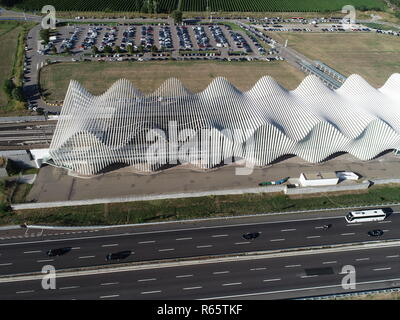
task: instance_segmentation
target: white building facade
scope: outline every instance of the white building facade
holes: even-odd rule
[[[50,147],[50,156],[55,165],[67,168],[83,175],[93,175],[114,164],[133,165],[144,172],[158,170],[170,165],[189,163],[194,166],[205,169],[243,159],[256,166],[265,166],[287,155],[295,155],[312,163],[320,162],[339,152],[346,152],[361,160],[369,160],[387,150],[400,148],[400,74],[393,74],[382,88],[375,89],[358,75],[351,75],[340,89],[330,90],[315,76],[307,76],[296,90],[288,91],[270,77],[263,77],[247,92],[240,91],[223,78],[215,78],[204,91],[195,94],[188,91],[177,79],[169,79],[153,94],[145,95],[126,80],[119,80],[106,92],[99,96],[93,96],[75,81],[71,81]]]

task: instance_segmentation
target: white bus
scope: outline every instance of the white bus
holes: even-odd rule
[[[383,210],[379,209],[375,209],[373,210],[353,211],[348,213],[345,217],[346,221],[349,223],[363,222],[382,221],[386,218],[386,214]]]

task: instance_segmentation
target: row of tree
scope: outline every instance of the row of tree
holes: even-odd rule
[[[21,2],[23,0],[0,0],[0,5],[7,7],[12,7],[17,4]]]
[[[130,54],[139,53],[143,53],[145,50],[144,46],[141,45],[137,47],[136,51],[132,45],[128,45],[125,50],[123,49],[119,46],[112,47],[108,45],[104,47],[103,51],[100,51],[97,46],[93,46],[92,49],[92,53],[96,55],[97,54],[101,53],[108,54],[119,53],[124,53],[126,52]],[[151,52],[157,52],[159,51],[156,45],[154,45],[150,48]]]
[[[16,86],[12,80],[10,79],[6,79],[3,84],[3,89],[5,93],[10,100],[13,99],[18,100],[16,101],[24,102],[25,100],[22,87],[20,86]]]

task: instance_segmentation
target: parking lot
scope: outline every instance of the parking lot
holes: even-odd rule
[[[127,60],[160,60],[168,58],[177,59],[251,60],[255,59],[272,60],[277,59],[277,52],[267,48],[253,35],[245,30],[234,30],[227,24],[205,24],[171,25],[167,23],[151,24],[120,24],[116,25],[98,24],[71,24],[57,28],[57,35],[52,37],[48,45],[43,48],[40,54],[71,54],[73,60],[94,59],[107,61],[112,60],[122,61]]]

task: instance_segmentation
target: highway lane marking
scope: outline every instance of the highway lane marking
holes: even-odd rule
[[[249,244],[252,242],[238,242],[234,244],[237,245],[241,245],[245,244]]]
[[[386,267],[384,268],[378,268],[372,270],[374,271],[382,271],[391,270],[391,267]]]
[[[211,297],[200,299],[201,300],[214,300],[232,298],[250,296],[264,295],[271,294],[275,294],[291,292],[307,291],[314,290],[322,289],[335,288],[341,288],[343,284],[338,284],[340,285],[331,285],[314,287],[310,287],[296,288],[283,290],[262,292],[233,295],[227,296]],[[371,284],[380,283],[384,282],[385,283],[389,281],[400,281],[400,277],[396,279],[390,279],[376,280],[364,282],[359,282],[354,284],[359,285]]]
[[[253,268],[249,270],[251,271],[257,271],[264,270],[268,269],[264,267],[261,267],[257,268]]]
[[[33,290],[27,290],[23,291],[19,291],[15,293],[18,294],[32,293],[35,291]]]
[[[70,286],[68,287],[63,287],[59,288],[60,290],[75,289],[80,287],[78,286]]]
[[[226,237],[230,235],[227,234],[221,234],[217,235],[212,235],[211,237],[215,238],[220,237]]]
[[[274,278],[272,279],[264,279],[263,282],[266,282],[279,281],[282,279],[280,278]]]
[[[166,249],[161,249],[157,250],[160,252],[173,251],[176,249],[172,248],[168,248]]]
[[[400,256],[398,255],[393,255],[389,256],[386,256],[386,258],[397,258]]]
[[[12,263],[4,263],[0,264],[0,266],[8,266],[14,264]]]
[[[301,265],[299,264],[295,265],[286,265],[285,268],[301,267]]]
[[[200,246],[196,246],[196,248],[209,248],[213,246],[211,245],[198,245]]]
[[[180,238],[174,239],[177,241],[191,240],[194,238],[188,237],[186,238]]]
[[[227,283],[221,285],[223,286],[229,286],[240,285],[243,283],[241,282],[237,282],[233,283]]]
[[[360,223],[352,223],[350,224],[345,225],[348,227],[355,226],[359,226],[363,224]]]
[[[177,278],[184,278],[191,277],[194,275],[192,274],[189,274],[185,275],[179,275],[175,277]]]
[[[354,260],[358,261],[367,261],[371,259],[369,258],[358,258]]]
[[[356,234],[354,233],[342,233],[341,235],[343,236],[354,235]]]
[[[286,232],[295,231],[297,230],[293,228],[291,229],[282,229],[281,232]]]
[[[104,244],[106,245],[102,245],[102,247],[112,247],[120,245],[118,244]]]
[[[75,247],[71,248],[71,250],[78,250],[82,248],[80,247]]]
[[[108,282],[110,283],[105,283],[99,284],[102,286],[115,285],[120,283],[118,282]]]
[[[336,261],[326,261],[321,264],[335,264],[338,262]]]
[[[160,293],[163,291],[159,290],[155,290],[157,291],[153,291],[141,292],[141,294],[149,294]]]
[[[377,222],[380,224],[386,223],[390,223],[393,221],[388,220],[387,221],[383,221]]]
[[[282,238],[280,239],[273,239],[269,241],[273,242],[282,241],[286,240]]]
[[[154,243],[157,241],[152,240],[154,241],[143,241],[137,243],[139,244],[145,244]]]
[[[79,257],[79,259],[84,259],[93,258],[96,256],[83,256]]]
[[[155,278],[148,278],[146,279],[141,279],[137,281],[139,282],[145,282],[158,280]]]
[[[37,260],[38,263],[49,262],[51,262],[55,260],[53,259],[46,259],[44,260]]]
[[[43,251],[39,250],[35,250],[37,251],[28,251],[22,252],[25,254],[39,253]]]
[[[105,235],[92,236],[82,237],[69,238],[55,239],[50,239],[38,241],[30,241],[11,243],[4,243],[0,244],[0,247],[5,246],[10,246],[32,244],[41,244],[49,242],[74,241],[80,241],[85,240],[106,238],[130,236],[141,235],[153,235],[157,233],[166,233],[188,231],[199,231],[199,228],[185,228],[183,229],[176,229],[157,231],[153,231],[133,233],[125,233]],[[300,222],[321,220],[338,219],[343,219],[342,215],[338,217],[332,216],[328,217],[312,218],[303,219],[299,219],[285,220],[265,222],[253,223],[241,224],[223,225],[204,227],[202,227],[202,230],[211,229],[225,228],[238,227],[260,225],[266,225],[284,223]],[[223,235],[216,235],[211,237],[228,236],[228,233]]]
[[[195,287],[191,287],[183,288],[183,290],[191,290],[200,289],[203,287],[201,286],[197,286]]]
[[[307,236],[307,239],[319,238],[322,236]]]
[[[220,271],[216,272],[213,272],[214,275],[225,274],[230,273],[230,271]]]
[[[301,278],[311,278],[319,276],[317,275],[305,275],[301,276]]]
[[[110,298],[119,297],[119,295],[117,294],[113,295],[101,296],[98,298],[103,299]]]

